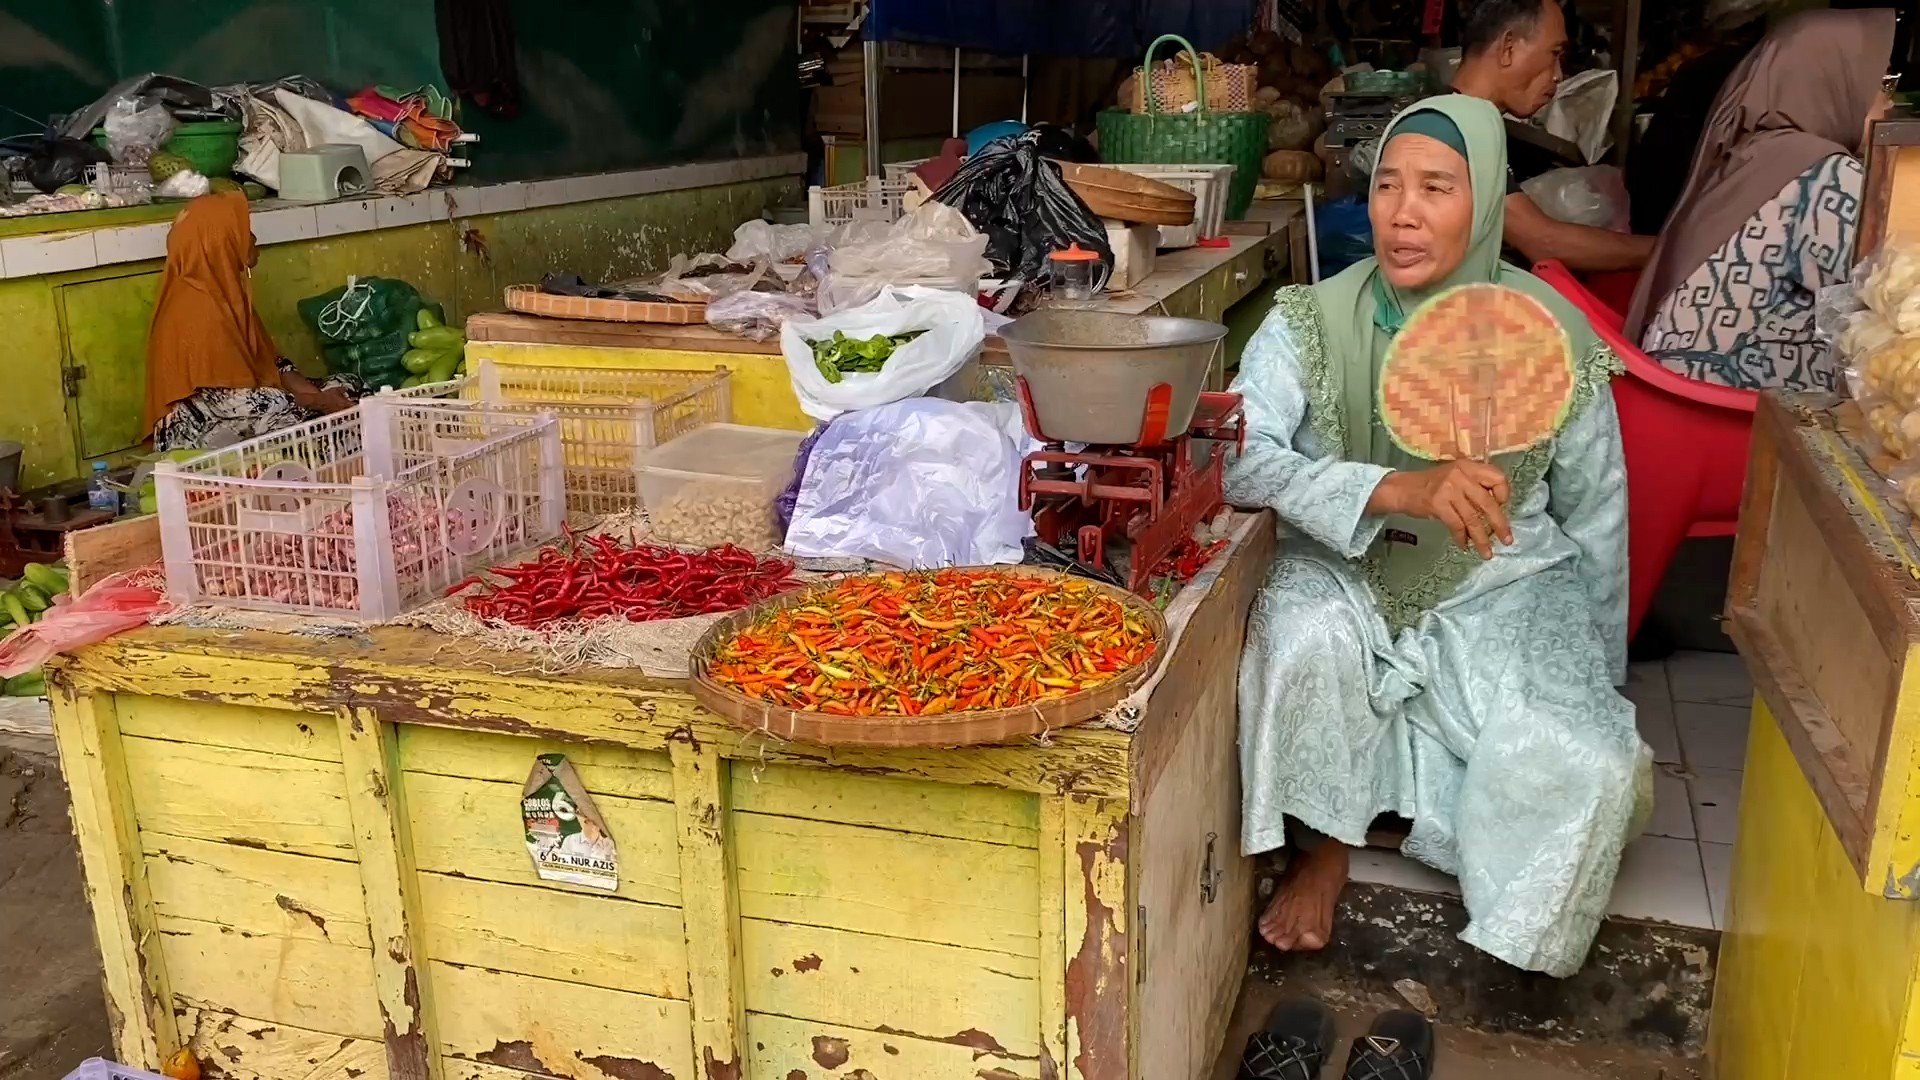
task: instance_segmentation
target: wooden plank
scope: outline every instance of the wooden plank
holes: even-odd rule
[[[371,949],[360,875],[354,864],[153,833],[142,836],[155,909],[161,916],[225,924],[243,932],[311,939]]]
[[[1041,800],[1039,855],[1039,887],[1040,931],[1038,944],[1039,1006],[1042,1074],[1051,1080],[1061,1076],[1067,1057],[1067,1004],[1066,977],[1069,952],[1066,927],[1068,860],[1071,855],[1066,843],[1067,813],[1065,796]]]
[[[1890,899],[1909,900],[1920,899],[1920,646],[1910,647],[1902,660],[1900,684],[1882,760],[1882,778],[1871,823],[1872,839],[1867,857],[1869,871],[1865,876],[1868,890]],[[1920,1024],[1920,1009],[1915,1010],[1914,1021]]]
[[[931,1040],[904,1033],[868,1031],[850,1027],[760,1013],[748,1013],[747,1030],[752,1046],[748,1076],[756,1080],[795,1080],[799,1077],[892,1080],[975,1080],[1054,1080],[1031,1059],[1023,1060],[977,1049],[969,1039],[946,1041]]]
[[[341,750],[332,716],[257,707],[213,704],[147,696],[121,695],[115,702],[123,734],[172,742],[222,747],[334,762],[341,762]]]
[[[732,808],[740,811],[884,828],[930,835],[1032,848],[1038,844],[1039,799],[1031,794],[987,787],[866,776],[852,773],[779,765],[754,768],[743,762],[731,775]]]
[[[1272,514],[1262,512],[1228,554],[1227,561],[1186,624],[1135,732],[1131,801],[1138,806],[1151,796],[1177,745],[1183,742],[1201,710],[1202,692],[1221,685],[1233,691],[1249,612],[1278,549]],[[1238,776],[1237,762],[1227,773]],[[1209,776],[1205,782],[1211,787],[1218,778]],[[1231,727],[1225,741],[1233,742]]]
[[[469,342],[576,345],[631,349],[654,349],[761,355],[780,355],[778,338],[758,342],[704,325],[625,323],[548,318],[509,312],[485,312],[468,316],[465,331]]]
[[[741,916],[970,947],[1032,958],[1038,954],[1037,853],[1020,848],[756,814],[733,814]]]
[[[64,559],[69,573],[70,592],[77,597],[96,584],[112,575],[158,563],[161,559],[160,519],[155,513],[66,532],[63,538]]]
[[[1118,801],[1072,797],[1067,800],[1066,936],[1071,953],[1066,972],[1068,1077],[1074,1080],[1128,1080],[1131,1074],[1130,1008],[1133,982],[1129,967],[1129,834],[1126,805]]]
[[[708,1077],[738,1077],[743,1059],[745,983],[741,959],[739,887],[732,835],[733,817],[728,806],[729,766],[713,749],[685,740],[671,744],[683,894],[684,933],[691,994],[693,1050]]]
[[[1157,729],[1176,710],[1185,717],[1184,729],[1136,812],[1130,862],[1136,882],[1132,934],[1136,1076],[1205,1077],[1224,1043],[1247,961],[1255,888],[1254,860],[1240,855],[1241,812],[1237,726],[1237,686],[1234,674],[1244,628],[1244,612],[1239,612],[1228,630],[1214,635],[1211,645],[1217,664],[1200,667],[1179,694],[1155,695],[1141,725]]]
[[[680,912],[674,908],[564,892],[424,873],[417,876],[424,931],[424,955],[432,960],[602,986],[665,998],[687,999],[687,950]]]
[[[564,753],[591,794],[672,801],[673,793],[671,763],[666,754],[500,734],[411,726],[401,728],[399,742],[401,768],[407,771],[524,784],[535,756],[545,753]]]
[[[405,799],[411,823],[411,839],[417,870],[604,897],[604,890],[539,879],[527,850],[519,800],[524,782],[506,783],[414,773],[405,773]],[[619,898],[678,907],[681,893],[676,821],[672,804],[591,794],[615,841],[620,860]]]
[[[254,632],[218,632],[162,627],[129,633],[83,650],[58,664],[92,689],[326,713],[343,706],[370,707],[393,723],[484,732],[499,732],[650,751],[663,750],[670,739],[689,735],[730,759],[851,769],[882,775],[1054,794],[1125,795],[1129,789],[1128,734],[1084,727],[1055,733],[1048,744],[923,751],[863,751],[774,742],[721,721],[671,682],[615,669],[594,669],[561,678],[535,673],[525,655],[494,652],[407,627],[377,627],[351,643]]]
[[[395,1080],[438,1080],[438,1058],[425,1032],[432,988],[424,981],[422,967],[424,924],[422,920],[406,810],[403,805],[395,730],[368,709],[342,709],[337,717],[339,743],[370,932],[378,947],[373,954],[373,989],[377,997],[390,1076]]]
[[[224,925],[193,920],[163,918],[158,936],[176,997],[181,1003],[350,1038],[381,1040],[382,1023],[374,991],[373,953],[367,949],[308,938],[243,932]]]
[[[141,830],[287,852],[351,860],[355,852],[343,773],[337,764],[305,758],[130,737],[124,739],[129,782]]]
[[[172,984],[164,949],[156,947],[151,935],[158,923],[141,853],[127,763],[111,697],[77,691],[57,673],[51,686],[56,738],[63,776],[70,792],[71,810],[102,967],[107,1012],[117,1060],[134,1067],[154,1070],[180,1043],[171,1010]]]
[[[207,1073],[231,1080],[389,1080],[385,1049],[379,1041],[341,1038],[335,1035],[298,1029],[282,1023],[271,1023],[230,1013],[197,1007],[183,1007],[179,1012],[179,1025],[196,1057],[207,1065]]]
[[[563,982],[435,962],[429,964],[435,988],[433,1026],[443,1056],[577,1080],[618,1080],[698,1077],[690,1043],[691,1019],[688,1003]],[[449,1070],[457,1075],[461,1067],[449,1061]]]
[[[745,1004],[749,1010],[876,1031],[910,1033],[937,1040],[970,1040],[980,1049],[1032,1059],[1039,1055],[1039,973],[1037,960],[915,941],[749,919],[741,921],[741,947],[748,978]]]

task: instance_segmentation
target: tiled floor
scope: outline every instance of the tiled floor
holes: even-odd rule
[[[1746,745],[1750,684],[1743,664],[1735,654],[1679,653],[1667,661],[1635,665],[1625,694],[1636,704],[1641,736],[1653,750],[1655,761],[1655,808],[1645,834],[1628,848],[1615,887],[1611,912],[1620,916],[1715,929],[1722,927]],[[1353,879],[1431,891],[1458,892],[1455,882],[1390,851],[1369,850],[1356,855],[1352,864]]]

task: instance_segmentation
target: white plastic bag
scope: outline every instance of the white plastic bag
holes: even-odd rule
[[[1018,484],[1025,446],[1017,405],[918,398],[847,413],[829,425],[810,452],[785,547],[799,557],[865,558],[907,568],[1018,563],[1023,556],[1023,539],[1034,534],[1031,518],[1018,509]]]
[[[959,211],[943,203],[928,202],[888,227],[876,222],[853,222],[836,228],[829,238],[829,269],[818,295],[819,309],[824,313],[843,311],[867,302],[888,286],[922,285],[975,295],[980,279],[991,273],[991,264],[984,255],[988,240]]]
[[[921,395],[953,375],[978,351],[986,336],[981,310],[970,295],[932,288],[911,287],[887,290],[869,303],[817,319],[787,321],[781,329],[781,346],[802,411],[817,420],[829,420],[846,411],[873,407]],[[836,330],[856,338],[924,331],[920,336],[896,349],[878,372],[850,372],[837,383],[829,383],[816,365],[811,341],[831,339]]]

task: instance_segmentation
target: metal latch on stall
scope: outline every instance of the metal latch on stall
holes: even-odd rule
[[[1217,899],[1218,887],[1223,874],[1216,864],[1215,849],[1218,833],[1209,833],[1207,837],[1205,851],[1200,873],[1200,888],[1204,903],[1211,904]]]

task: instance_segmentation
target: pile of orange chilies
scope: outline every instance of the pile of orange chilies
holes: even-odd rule
[[[1091,689],[1147,659],[1156,645],[1152,630],[1137,614],[1099,588],[1080,580],[977,570],[946,570],[853,577],[819,590],[799,604],[769,614],[719,647],[707,673],[713,681],[755,698],[796,709],[848,715],[925,715],[1020,706]]]

